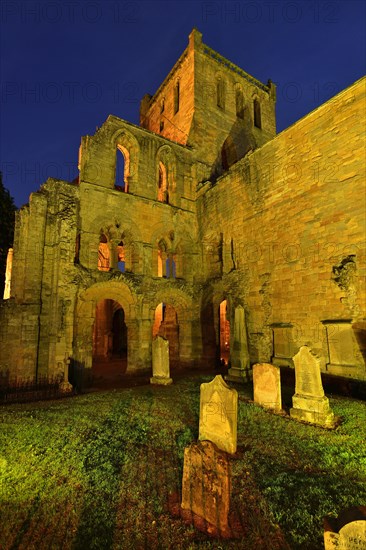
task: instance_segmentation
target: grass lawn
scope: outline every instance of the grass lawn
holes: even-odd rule
[[[333,431],[300,424],[286,417],[271,414],[250,402],[251,387],[237,386],[239,393],[238,452],[232,460],[233,477],[232,509],[241,524],[244,535],[240,540],[215,540],[193,528],[173,513],[180,498],[184,448],[198,437],[199,383],[210,381],[212,376],[178,378],[171,387],[147,386],[95,392],[61,400],[3,406],[0,410],[0,548],[4,550],[61,549],[212,549],[229,548],[252,549],[322,549],[322,520],[325,515],[336,515],[344,507],[366,504],[366,410],[364,402],[340,397],[329,399],[333,410],[343,423]]]

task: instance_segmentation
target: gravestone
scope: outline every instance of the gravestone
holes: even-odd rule
[[[152,365],[153,375],[150,379],[150,384],[168,385],[172,383],[172,379],[170,378],[169,355],[169,341],[161,336],[157,336],[153,339],[152,346]]]
[[[202,383],[200,389],[200,408],[199,431],[199,440],[209,440],[216,444],[218,448],[229,453],[235,453],[237,445],[237,422],[238,400],[238,394],[235,389],[231,389],[224,381],[221,375],[217,375],[210,383]]]
[[[247,335],[245,315],[245,310],[241,305],[235,308],[234,318],[233,341],[230,351],[230,360],[231,366],[226,377],[226,380],[236,382],[242,382],[250,378],[250,361],[248,349]]]
[[[218,449],[215,444],[209,441],[196,442],[184,449],[184,459],[182,489],[182,509],[193,513],[207,522],[206,531],[211,534],[221,536],[230,536],[228,521],[230,504],[231,476],[230,464],[226,453]],[[192,522],[195,523],[195,517]]]
[[[325,550],[366,550],[366,506],[359,506],[350,508],[341,512],[337,518],[325,518],[324,523],[324,542]]]
[[[302,346],[299,351],[293,358],[295,369],[295,394],[292,399],[294,407],[290,409],[290,416],[298,420],[308,422],[325,427],[333,427],[335,423],[334,415],[330,408],[328,398],[324,395],[324,391],[321,378],[320,361],[311,351],[308,346]]]
[[[281,410],[282,406],[281,395],[280,368],[274,365],[266,363],[262,363],[253,365],[253,381],[254,401],[259,404],[265,407],[277,410]]]

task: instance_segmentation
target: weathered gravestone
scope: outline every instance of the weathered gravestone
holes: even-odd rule
[[[324,395],[324,391],[321,378],[320,361],[316,356],[312,354],[310,348],[306,346],[302,346],[299,351],[293,358],[295,369],[295,394],[292,399],[294,407],[290,409],[290,416],[298,420],[308,422],[326,427],[333,427],[335,423],[334,415],[330,408],[328,398]]]
[[[366,550],[366,506],[359,506],[350,508],[341,512],[337,518],[325,518],[324,523],[324,542],[325,550]]]
[[[267,363],[262,363],[253,365],[253,381],[254,401],[259,404],[265,407],[277,410],[281,410],[282,406],[281,395],[280,368],[277,366]]]
[[[209,440],[216,444],[218,448],[229,453],[235,453],[237,445],[237,423],[238,401],[238,394],[236,390],[230,388],[224,381],[221,375],[217,375],[210,383],[202,383],[200,389],[200,408],[199,431],[199,440]]]
[[[211,534],[221,536],[230,536],[228,521],[230,504],[231,476],[230,464],[226,453],[218,449],[215,444],[209,441],[196,442],[184,449],[184,460],[182,490],[182,509],[190,512],[206,521],[205,530]],[[197,524],[197,518],[193,517],[193,523]]]
[[[161,336],[157,336],[153,339],[152,346],[152,365],[153,375],[150,379],[150,383],[153,384],[168,385],[172,383],[172,379],[170,378],[169,355],[169,341]]]

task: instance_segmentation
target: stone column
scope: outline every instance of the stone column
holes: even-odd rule
[[[179,321],[179,357],[181,365],[189,365],[193,362],[192,328],[192,321],[182,320],[184,321]]]

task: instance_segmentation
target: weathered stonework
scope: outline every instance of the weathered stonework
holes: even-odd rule
[[[330,517],[324,518],[324,546],[325,550],[366,550],[366,506],[358,506],[341,511],[337,518]]]
[[[81,138],[78,181],[70,182],[48,179],[17,213],[11,279],[8,272],[6,300],[0,302],[0,370],[19,378],[44,375],[64,377],[65,363],[88,376],[96,362],[120,359],[125,373],[151,372],[152,340],[157,333],[169,340],[170,366],[207,366],[227,357],[232,375],[250,376],[250,364],[269,361],[277,356],[272,343],[272,327],[291,324],[291,341],[286,354],[306,343],[318,353],[322,371],[332,362],[324,332],[323,320],[349,320],[351,330],[357,331],[358,352],[364,353],[365,329],[364,241],[365,229],[364,156],[363,148],[365,79],[360,80],[276,136],[275,123],[275,84],[263,84],[203,44],[200,32],[192,30],[188,46],[154,96],[145,96],[141,104],[141,127],[111,115],[94,135]],[[352,350],[356,361],[351,375],[366,380],[364,355]],[[224,301],[226,305],[225,331],[231,336],[225,339],[226,350],[220,349],[220,306]],[[239,307],[245,314],[245,329],[240,340],[235,336]],[[336,362],[336,374],[349,375],[350,368]],[[337,348],[337,359],[346,355]]]
[[[202,441],[197,443],[193,443],[184,449],[184,460],[182,486],[182,501],[181,506],[183,510],[190,511],[197,516],[205,520],[207,532],[217,536],[230,536],[229,520],[231,485],[231,469],[228,455],[219,449],[210,441]]]
[[[282,406],[280,372],[280,368],[271,364],[262,363],[253,365],[253,400],[264,407],[276,410],[281,410]]]
[[[290,416],[298,420],[315,424],[326,427],[335,427],[335,421],[334,415],[330,407],[328,398],[325,396],[321,378],[319,358],[313,355],[312,351],[306,346],[302,346],[299,351],[293,358],[295,366],[295,376],[296,382],[295,389],[295,393],[292,398],[293,406],[290,410]]]
[[[172,379],[170,378],[169,357],[169,343],[167,339],[157,336],[153,339],[152,348],[152,369],[153,375],[150,379],[151,384],[165,385],[169,385],[172,383]]]

